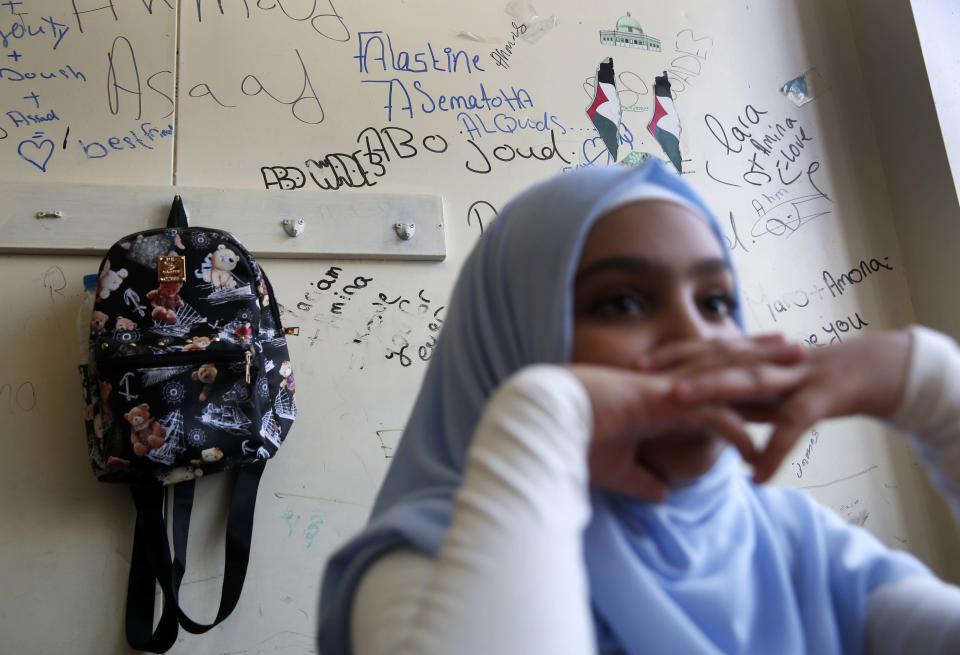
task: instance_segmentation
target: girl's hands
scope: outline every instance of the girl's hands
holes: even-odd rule
[[[819,419],[863,413],[878,418],[888,417],[897,407],[906,380],[911,342],[909,332],[899,331],[869,335],[837,345],[813,350],[792,359],[790,353],[799,354],[799,346],[776,342],[773,338],[732,345],[706,341],[669,344],[638,364],[646,371],[653,372],[668,367],[674,371],[673,399],[694,408],[719,404],[738,407],[743,418],[770,421],[775,427],[764,451],[754,460],[756,483],[768,481],[799,437]]]
[[[675,396],[674,390],[677,379],[670,373],[642,373],[626,369],[592,365],[570,365],[569,369],[580,381],[590,398],[594,423],[588,462],[592,485],[652,502],[665,500],[668,490],[667,483],[639,464],[636,457],[637,446],[644,441],[676,435],[701,435],[721,438],[734,445],[748,462],[754,462],[757,454],[744,425],[744,421],[734,409],[723,403],[698,402],[692,404]]]
[[[637,363],[644,371],[593,365],[573,365],[569,367],[585,388],[592,404],[594,427],[588,462],[592,485],[651,502],[663,501],[669,490],[667,482],[638,461],[638,448],[644,443],[657,439],[695,436],[718,437],[734,445],[748,463],[756,462],[758,455],[745,428],[746,420],[768,420],[770,412],[766,406],[749,407],[747,403],[706,402],[692,403],[676,396],[675,389],[682,375],[730,364],[748,362],[787,365],[803,360],[804,349],[786,343],[780,335],[765,335],[757,337],[728,340],[692,341],[670,344]]]
[[[635,370],[589,365],[572,365],[568,367],[585,387],[593,408],[594,430],[588,461],[593,485],[648,501],[662,501],[668,493],[667,482],[637,462],[637,447],[648,440],[694,435],[717,436],[735,446],[755,469],[755,482],[767,482],[800,436],[820,419],[856,414],[885,418],[895,410],[905,384],[911,345],[908,331],[873,334],[837,345],[810,351],[797,344],[789,344],[778,334],[731,340],[702,340],[670,343],[635,362]],[[747,421],[770,422],[775,428],[764,450],[758,453],[744,427]]]

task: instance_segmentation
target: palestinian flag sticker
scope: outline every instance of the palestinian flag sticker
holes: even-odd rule
[[[617,160],[619,141],[619,127],[621,116],[621,107],[615,83],[614,71],[612,58],[607,57],[602,61],[597,69],[595,95],[593,102],[586,110],[587,114],[603,141],[613,160]]]
[[[655,97],[654,115],[647,126],[648,131],[654,137],[678,172],[682,172],[682,158],[679,141],[681,130],[679,115],[673,101],[670,82],[669,82],[666,70],[663,75],[655,77],[654,91]]]

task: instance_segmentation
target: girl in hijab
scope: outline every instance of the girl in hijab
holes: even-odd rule
[[[442,334],[367,527],[331,558],[323,580],[319,642],[322,654],[641,654],[960,653],[960,590],[938,580],[912,555],[889,549],[797,490],[762,486],[800,435],[818,419],[859,413],[883,419],[908,433],[960,517],[960,353],[950,339],[922,328],[873,335],[810,352],[777,336],[745,337],[733,268],[713,214],[685,182],[655,162],[639,168],[584,169],[534,186],[510,203],[477,244],[460,273]],[[747,420],[772,423],[773,433],[763,451],[756,451],[743,427]]]

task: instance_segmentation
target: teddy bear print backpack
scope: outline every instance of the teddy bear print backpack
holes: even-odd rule
[[[166,228],[134,233],[113,245],[102,260],[90,324],[90,359],[82,368],[90,461],[99,480],[128,484],[137,510],[126,611],[126,637],[133,648],[160,653],[172,647],[181,626],[192,633],[204,633],[225,619],[238,603],[248,563],[257,488],[266,461],[278,451],[296,416],[295,387],[285,336],[270,283],[250,253],[227,231],[189,227],[180,196],[175,197]],[[219,610],[211,624],[196,623],[179,608],[178,595],[186,564],[186,549],[195,480],[228,469],[235,477],[227,525],[224,580]],[[157,583],[164,593],[160,621],[154,629],[154,598]],[[165,498],[172,487],[172,516],[166,517]],[[172,554],[167,539],[167,518],[172,523]]]

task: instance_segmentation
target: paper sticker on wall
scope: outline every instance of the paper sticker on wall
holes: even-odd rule
[[[595,93],[593,102],[587,109],[587,114],[603,141],[612,158],[616,161],[619,142],[618,131],[621,115],[621,108],[615,84],[614,70],[612,58],[606,58],[600,64],[597,70]]]
[[[632,151],[626,155],[620,163],[627,166],[639,166],[655,156],[649,152],[641,151]]]
[[[655,77],[654,91],[655,99],[654,114],[646,128],[660,145],[678,172],[682,172],[682,160],[679,141],[681,130],[679,115],[672,99],[670,84],[666,71],[663,75]]]
[[[811,68],[799,76],[787,82],[781,88],[781,92],[798,107],[809,103],[819,95],[826,89],[826,84],[823,78],[815,68]]]
[[[658,52],[662,50],[660,40],[645,33],[640,23],[628,12],[617,21],[615,30],[600,30],[600,42],[605,45],[633,48],[650,51]]]
[[[538,14],[531,0],[511,0],[506,5],[505,12],[516,20],[517,26],[522,25],[527,28],[521,37],[529,43],[535,43],[558,24],[557,15],[543,16]]]
[[[462,30],[456,33],[457,37],[473,41],[482,43],[489,42],[496,42],[497,39],[489,37],[485,37],[478,35],[471,31],[467,30]]]

